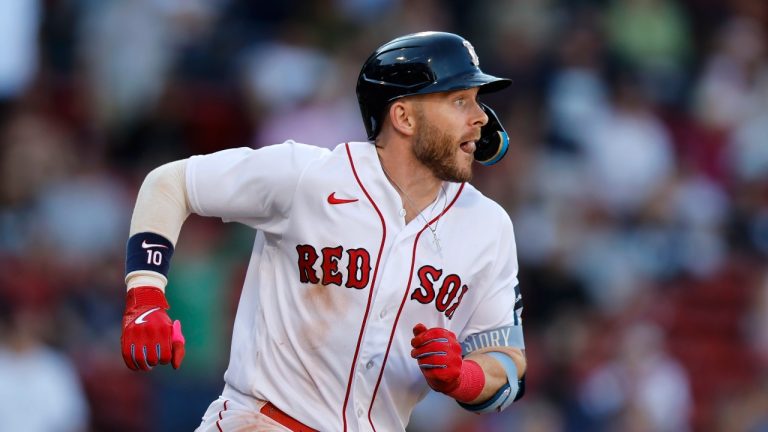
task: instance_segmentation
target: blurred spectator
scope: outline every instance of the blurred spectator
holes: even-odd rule
[[[299,44],[286,41],[271,41],[253,48],[243,56],[243,72],[246,89],[257,109],[268,109],[275,112],[284,112],[309,100],[326,85],[326,80],[336,78],[336,66],[326,54],[303,43]]]
[[[742,391],[728,394],[721,398],[717,419],[712,430],[719,432],[762,432],[768,430],[768,379],[761,377]]]
[[[762,64],[758,65],[750,90],[750,103],[747,111],[734,125],[734,129],[727,144],[726,154],[729,170],[738,181],[749,182],[758,182],[768,180],[768,60],[764,60]],[[768,36],[768,32],[762,32],[763,35]]]
[[[255,106],[255,113],[260,116],[260,129],[252,144],[256,147],[283,142],[289,138],[302,142],[332,148],[341,142],[366,139],[353,89],[357,73],[357,66],[342,56],[332,57],[311,48],[277,42],[256,48],[246,58],[246,85]]]
[[[43,334],[52,330],[49,312],[45,303],[31,302],[29,298],[12,298],[12,293],[2,292],[0,296],[0,384],[0,413],[3,430],[35,432],[83,432],[88,430],[88,407],[79,378],[70,359],[46,346],[42,340]]]
[[[335,0],[336,7],[341,15],[349,20],[353,20],[369,22],[374,22],[379,19],[381,15],[399,7],[400,0]]]
[[[593,302],[608,311],[621,310],[637,291],[648,285],[655,278],[669,274],[662,266],[668,261],[673,243],[671,227],[661,223],[643,220],[643,214],[669,185],[674,173],[674,155],[670,137],[663,124],[656,116],[638,83],[626,75],[620,75],[615,82],[613,100],[602,109],[591,107],[579,115],[576,110],[565,109],[559,112],[581,132],[568,136],[579,146],[577,156],[562,160],[563,170],[554,165],[541,176],[548,179],[561,177],[572,180],[561,181],[553,198],[562,205],[559,235],[565,234],[562,253],[570,273],[578,276],[590,294]]]
[[[39,61],[38,54],[38,37],[42,16],[42,6],[40,0],[28,0],[22,1],[13,0],[0,2],[0,50],[3,54],[0,58],[0,104],[16,98],[22,94],[35,77]]]
[[[644,91],[655,101],[666,103],[679,102],[685,82],[685,74],[690,52],[691,38],[686,17],[676,1],[666,0],[614,0],[606,16],[609,41],[622,61],[627,63],[629,67],[638,71]]]
[[[690,419],[692,404],[688,379],[681,365],[666,352],[664,346],[663,334],[659,328],[647,323],[637,323],[628,328],[621,338],[615,357],[595,370],[586,380],[581,390],[581,400],[586,413],[595,423],[595,429],[602,429],[630,431],[682,432],[690,429]]]
[[[650,281],[644,273],[637,258],[642,259],[651,256],[656,251],[650,248],[648,242],[638,244],[634,242],[641,236],[636,237],[614,226],[605,226],[603,219],[598,219],[589,226],[580,241],[580,247],[568,256],[568,271],[576,275],[584,284],[592,302],[604,313],[613,314],[625,308],[637,292],[649,288]]]
[[[730,139],[727,156],[729,160],[731,171],[740,181],[763,181],[768,179],[768,105],[761,112],[757,112],[738,125]],[[762,90],[768,90],[768,74],[765,75],[766,81],[761,91],[762,97],[768,100],[768,92]]]
[[[0,133],[0,253],[21,253],[42,240],[34,216],[40,196],[44,190],[59,181],[63,181],[70,174],[74,156],[74,150],[66,133],[57,125],[39,113],[21,109],[16,109],[2,126]]]
[[[556,149],[570,150],[572,152],[583,152],[591,131],[589,126],[596,124],[604,119],[610,110],[609,90],[602,76],[604,66],[603,39],[597,28],[587,21],[583,22],[576,21],[563,30],[557,53],[559,62],[551,80],[548,93],[548,107],[550,111],[552,143]]]
[[[532,76],[539,67],[540,56],[552,47],[561,11],[556,2],[551,0],[516,0],[501,2],[487,0],[478,2],[481,6],[465,12],[470,16],[463,18],[474,32],[478,33],[480,37],[476,43],[491,55],[486,56],[480,55],[480,61],[493,65],[493,68],[504,71],[506,76],[511,76],[518,92],[528,92],[535,89],[528,88],[529,84],[534,84],[536,77]]]
[[[749,317],[748,335],[752,343],[752,347],[759,356],[763,365],[768,365],[768,273],[766,273],[757,290],[756,290]]]
[[[613,99],[610,110],[605,117],[601,118],[594,124],[584,124],[580,127],[587,129],[588,137],[585,141],[585,160],[592,190],[600,204],[612,214],[619,216],[638,211],[665,183],[670,178],[674,168],[674,155],[671,141],[667,130],[654,113],[647,96],[634,78],[622,73],[616,80]]]
[[[122,187],[117,181],[104,173],[94,172],[82,172],[52,186],[42,192],[37,219],[39,223],[38,229],[44,234],[47,244],[55,249],[62,257],[62,261],[81,262],[93,261],[114,249],[114,245],[119,243],[127,230],[130,208]],[[73,206],[72,202],[77,202],[78,206]]]
[[[673,251],[674,270],[704,278],[715,275],[725,263],[727,256],[727,246],[724,234],[728,216],[729,200],[723,189],[708,178],[702,175],[681,170],[670,186],[669,196],[666,204],[669,214],[667,222],[674,231],[673,243],[665,245]]]
[[[396,9],[391,9],[385,21],[378,24],[389,34],[383,37],[384,40],[391,39],[399,35],[424,31],[444,31],[445,29],[452,28],[454,17],[451,13],[451,8],[446,6],[445,2],[437,0],[426,0],[412,1],[408,2],[401,0],[401,7]],[[358,59],[356,63],[360,64],[366,59]]]
[[[88,76],[95,118],[108,125],[119,124],[133,120],[137,115],[153,106],[160,96],[174,65],[185,49],[207,36],[224,1],[111,0],[104,2],[93,2],[83,9],[84,17],[80,23],[79,40],[83,65]]]
[[[759,24],[747,17],[736,17],[725,21],[719,30],[714,49],[707,58],[696,86],[693,112],[701,122],[715,129],[729,130],[752,114],[756,105],[762,104],[759,98],[765,95],[756,90],[756,85],[762,81],[761,76],[766,73],[766,58],[765,31]]]

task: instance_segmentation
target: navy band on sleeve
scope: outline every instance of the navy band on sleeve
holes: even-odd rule
[[[170,261],[174,251],[174,247],[170,240],[158,234],[147,232],[142,232],[134,235],[129,238],[126,249],[126,276],[132,272],[141,270],[157,272],[167,277],[170,265]]]

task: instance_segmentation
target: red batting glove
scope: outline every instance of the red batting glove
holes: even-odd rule
[[[428,329],[422,324],[418,324],[413,328],[414,337],[411,342],[413,349],[410,355],[418,361],[419,366],[429,385],[432,389],[446,394],[461,402],[470,402],[479,396],[485,384],[485,376],[481,367],[472,360],[463,360],[461,347],[454,333],[444,328],[434,328]]]
[[[128,291],[126,298],[126,307],[123,318],[123,329],[121,338],[122,356],[127,366],[132,370],[149,370],[156,365],[172,363],[174,370],[179,368],[185,353],[185,340],[181,330],[181,323],[177,320],[172,323],[166,311],[170,308],[163,292],[158,288],[146,286],[134,288]]]

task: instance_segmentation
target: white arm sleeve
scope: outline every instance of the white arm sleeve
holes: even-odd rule
[[[130,228],[130,236],[142,232],[151,232],[161,235],[169,240],[175,247],[182,225],[190,213],[186,189],[186,173],[187,159],[164,164],[150,172],[145,179],[139,191],[133,213]],[[137,271],[130,274],[125,278],[128,289],[138,286],[154,286],[164,290],[167,279],[158,273]]]
[[[264,147],[258,150],[248,148],[230,149],[210,154],[172,162],[157,168],[148,174],[139,191],[131,222],[130,236],[142,232],[151,232],[164,236],[175,246],[182,226],[188,215],[193,212],[200,215],[221,217],[225,221],[237,221],[258,229],[274,231],[285,224],[299,178],[307,165],[318,158],[330,152],[326,149],[288,141],[282,144]],[[125,278],[129,289],[138,286],[154,286],[164,290],[167,280],[161,274],[149,271],[134,271]]]

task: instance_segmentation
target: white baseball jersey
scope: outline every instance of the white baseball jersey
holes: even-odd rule
[[[405,225],[401,197],[385,176],[374,146],[366,141],[341,144],[332,151],[289,141],[257,150],[241,148],[190,158],[187,167],[187,187],[190,204],[195,213],[240,222],[258,230],[234,325],[230,363],[225,375],[225,393],[246,401],[249,397],[269,401],[305,425],[324,431],[404,431],[414,405],[430,391],[416,361],[410,357],[412,330],[417,323],[451,329],[464,344],[465,352],[494,343],[522,347],[516,252],[512,226],[506,211],[468,184],[446,183],[435,202]],[[440,242],[437,247],[430,226]]]

